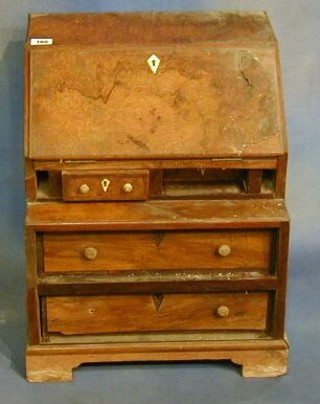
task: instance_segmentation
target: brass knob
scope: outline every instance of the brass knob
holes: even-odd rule
[[[82,194],[86,194],[88,193],[90,189],[88,185],[86,184],[82,184],[79,188],[79,189]]]
[[[84,250],[84,256],[89,260],[94,260],[97,256],[98,252],[97,251],[94,247],[89,247]]]
[[[230,246],[226,244],[222,244],[224,245],[219,246],[218,250],[218,254],[223,257],[225,257],[231,254],[231,250],[232,251]]]
[[[216,312],[219,317],[227,317],[229,315],[230,311],[229,307],[225,306],[219,306]]]
[[[124,192],[128,193],[132,192],[133,188],[132,184],[130,183],[126,183],[123,187]]]

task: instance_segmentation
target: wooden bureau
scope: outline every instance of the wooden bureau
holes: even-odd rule
[[[31,381],[72,380],[72,370],[83,363],[128,361],[229,360],[241,366],[243,377],[281,376],[287,372],[288,345],[285,333],[285,312],[289,227],[289,220],[284,200],[286,179],[287,145],[277,42],[265,13],[208,13],[131,13],[31,15],[26,43],[25,74],[25,141],[27,205],[26,233],[28,294],[28,344],[26,356],[27,379]]]

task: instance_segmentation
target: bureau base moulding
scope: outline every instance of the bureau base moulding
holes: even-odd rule
[[[136,361],[164,361],[229,360],[238,365],[242,366],[242,377],[274,377],[286,374],[288,358],[288,340],[279,340],[261,341],[253,340],[251,341],[182,342],[128,343],[101,344],[97,345],[89,344],[70,346],[57,345],[53,346],[28,346],[27,351],[27,376],[29,381],[36,382],[59,381],[71,381],[73,376],[73,369],[85,363]]]

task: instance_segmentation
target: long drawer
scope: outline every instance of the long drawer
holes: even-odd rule
[[[60,333],[66,335],[83,335],[88,334],[144,332],[211,330],[266,330],[267,322],[269,294],[265,292],[253,293],[235,292],[235,293],[190,294],[124,295],[98,296],[72,296],[46,297],[45,302],[45,317],[46,329],[48,333]]]
[[[256,269],[268,271],[271,265],[271,257],[273,234],[272,230],[236,230],[232,231],[211,231],[123,232],[64,233],[44,233],[44,272],[77,272],[139,270],[182,270],[223,269]]]

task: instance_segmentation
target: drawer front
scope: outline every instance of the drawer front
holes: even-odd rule
[[[220,330],[265,330],[267,326],[267,312],[269,296],[267,292],[251,293],[236,293],[194,294],[144,295],[123,295],[84,297],[46,297],[46,328],[49,333],[59,333],[67,335],[76,335],[104,333],[148,332],[167,331]]]
[[[272,231],[266,230],[261,231],[253,230],[246,231],[192,231],[144,232],[80,233],[49,233],[44,235],[44,272],[76,272],[138,270],[176,270],[227,269],[256,269],[268,271],[271,265]]]
[[[130,200],[144,200],[148,199],[149,191],[149,170],[131,170],[129,171],[65,171],[62,173],[63,193],[63,199],[66,201],[87,201]]]

